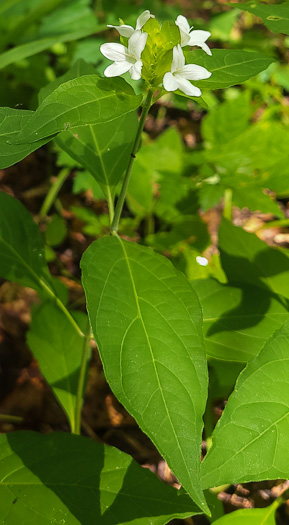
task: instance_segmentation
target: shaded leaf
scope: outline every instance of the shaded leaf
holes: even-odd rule
[[[75,432],[75,414],[76,400],[83,349],[85,343],[83,338],[75,329],[64,314],[51,302],[46,302],[33,312],[31,325],[27,335],[27,342],[32,352],[39,364],[41,371],[66,413],[70,424],[71,430]],[[81,312],[77,312],[77,321],[84,333],[87,328],[87,322],[85,314]]]
[[[198,295],[202,307],[204,320],[203,328],[207,353],[214,358],[231,361],[246,362],[259,353],[265,343],[276,329],[280,328],[289,317],[289,303],[283,304],[284,299],[266,290],[250,285],[231,286],[222,284],[213,279],[194,281],[193,286]]]
[[[255,234],[249,233],[240,228],[234,226],[228,221],[223,218],[219,231],[219,247],[221,255],[222,266],[228,278],[229,284],[238,283],[246,283],[268,289],[277,294],[289,298],[289,257],[287,251],[277,248],[272,248],[258,238]]]
[[[92,244],[84,254],[81,264],[88,311],[93,331],[104,366],[106,377],[117,398],[134,417],[140,426],[150,437],[194,501],[205,511],[205,501],[198,485],[199,476],[202,420],[207,394],[207,370],[201,330],[201,312],[197,297],[184,275],[177,271],[168,260],[149,249],[114,237],[100,239]]]
[[[97,443],[90,439],[65,433],[54,433],[47,435],[31,432],[15,432],[0,436],[1,483],[0,494],[0,520],[7,525],[18,525],[25,522],[34,525],[48,525],[52,523],[75,525],[89,525],[93,524],[106,525],[163,525],[175,517],[184,518],[196,513],[197,509],[187,495],[181,495],[174,489],[163,483],[147,469],[143,469],[128,455],[112,447]]]

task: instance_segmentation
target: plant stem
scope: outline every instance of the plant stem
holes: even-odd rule
[[[57,196],[61,188],[64,183],[70,172],[71,171],[67,168],[63,168],[59,173],[50,188],[48,192],[40,210],[40,217],[43,217],[47,215]]]
[[[117,202],[113,219],[111,226],[111,234],[116,234],[118,230],[119,222],[123,207],[126,195],[128,185],[132,168],[136,154],[139,148],[142,133],[147,115],[151,106],[152,98],[153,94],[153,90],[150,89],[147,94],[147,95],[142,111],[137,132],[133,146],[125,176],[123,182],[120,194]]]
[[[74,433],[81,436],[81,415],[83,400],[84,387],[86,371],[86,367],[90,349],[90,335],[91,337],[90,329],[90,325],[88,321],[88,324],[83,343],[83,347],[81,363],[78,383],[76,399],[75,410],[75,424]]]

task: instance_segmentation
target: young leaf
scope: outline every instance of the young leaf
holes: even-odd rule
[[[202,307],[204,320],[204,334],[207,354],[212,357],[229,361],[246,362],[259,353],[265,343],[276,329],[280,328],[289,317],[289,302],[267,290],[250,285],[244,284],[233,286],[225,285],[213,279],[204,279],[198,281],[194,281],[193,286],[198,295]]]
[[[238,3],[237,8],[247,11],[253,14],[262,19],[264,23],[272,32],[277,33],[283,33],[289,35],[289,2],[287,1],[277,5],[264,5],[266,4],[253,1],[245,3]]]
[[[213,522],[212,525],[271,525],[276,525],[275,515],[276,505],[274,502],[273,504],[265,508],[257,509],[245,509],[237,510],[228,514]]]
[[[21,160],[44,144],[48,142],[49,138],[43,139],[32,144],[12,144],[7,140],[11,140],[21,132],[34,113],[33,111],[20,110],[3,107],[0,110],[0,169],[6,168]]]
[[[141,468],[131,457],[117,449],[93,441],[87,438],[65,433],[54,433],[47,435],[31,432],[19,432],[0,435],[1,482],[0,487],[0,521],[6,525],[18,525],[25,522],[34,525],[64,524],[75,525],[148,525],[164,525],[174,518],[183,518],[196,514],[198,511],[188,496],[179,494],[175,489],[163,483],[147,469]]]
[[[76,397],[78,388],[79,374],[85,340],[75,329],[61,310],[50,301],[43,304],[33,313],[31,325],[27,335],[27,342],[32,352],[39,363],[40,369],[66,413],[70,424],[71,430],[75,432],[75,417]],[[87,322],[86,317],[82,312],[78,312],[78,323],[82,328],[84,333],[87,328]]]
[[[237,50],[214,49],[211,56],[207,55],[200,50],[190,51],[186,53],[186,62],[196,64],[204,67],[212,73],[212,76],[207,80],[194,81],[194,85],[204,89],[221,89],[242,83],[250,78],[255,76],[262,71],[266,69],[275,60],[259,53]]]
[[[43,138],[55,135],[60,132],[68,129],[72,130],[80,126],[101,123],[113,120],[124,114],[131,112],[140,105],[142,99],[141,95],[136,95],[131,87],[121,78],[112,78],[114,79],[101,78],[96,75],[85,75],[63,83],[57,89],[47,96],[21,132],[12,142],[18,144],[37,141]]]
[[[250,361],[246,368],[240,375],[233,393],[229,399],[222,416],[213,433],[213,444],[202,464],[202,483],[204,488],[218,486],[225,483],[240,483],[270,479],[288,478],[289,474],[289,365],[288,352],[289,322],[287,321],[267,342],[257,357]]]
[[[264,288],[273,292],[278,295],[289,298],[289,257],[286,251],[278,248],[272,248],[258,238],[255,234],[249,233],[240,228],[234,226],[228,221],[223,218],[219,231],[219,247],[221,255],[222,266],[228,278],[230,284],[237,283],[245,283]]]
[[[148,434],[194,501],[205,511],[206,505],[199,484],[200,452],[203,414],[207,395],[207,370],[201,328],[201,312],[197,296],[183,274],[177,271],[168,260],[149,249],[116,237],[101,239],[92,244],[84,254],[81,265],[90,321],[103,363],[107,380],[118,399],[135,418],[142,429]]]

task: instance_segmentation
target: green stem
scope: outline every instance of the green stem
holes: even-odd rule
[[[123,207],[125,199],[131,172],[136,154],[139,148],[142,133],[147,115],[151,106],[153,94],[153,90],[149,90],[143,107],[137,132],[130,157],[120,194],[117,202],[113,219],[111,226],[111,234],[116,234],[118,230],[119,222]]]
[[[224,198],[224,206],[223,213],[224,217],[230,221],[232,220],[232,190],[229,188],[228,187],[225,191]]]
[[[59,192],[65,181],[69,175],[70,171],[68,168],[63,168],[59,173],[50,188],[48,192],[40,210],[40,217],[43,217],[47,215],[57,196]]]
[[[79,376],[78,383],[76,399],[75,410],[75,424],[74,433],[81,436],[81,416],[83,401],[84,385],[85,381],[87,361],[89,356],[90,346],[90,339],[91,335],[90,330],[90,325],[88,321],[88,326],[85,335],[83,346],[82,356]]]

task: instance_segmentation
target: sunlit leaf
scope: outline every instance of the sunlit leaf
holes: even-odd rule
[[[81,265],[89,315],[93,331],[102,359],[107,380],[118,399],[135,418],[142,429],[148,434],[194,501],[205,511],[205,501],[198,485],[199,477],[202,419],[207,393],[207,376],[205,356],[201,330],[201,310],[195,293],[183,274],[175,270],[168,260],[149,249],[114,237],[100,239],[92,244],[84,254]]]

